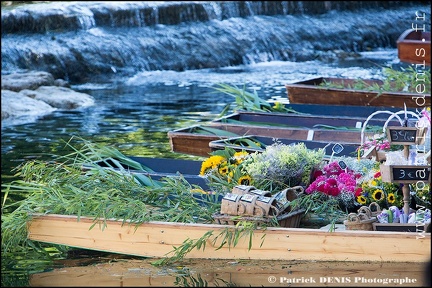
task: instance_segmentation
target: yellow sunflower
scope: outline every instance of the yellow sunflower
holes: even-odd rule
[[[389,204],[391,204],[395,203],[396,199],[396,197],[394,193],[389,193],[387,197],[387,200]]]
[[[215,169],[222,163],[227,160],[225,158],[221,156],[216,155],[210,157],[204,161],[203,162],[201,166],[200,175],[205,175],[208,171],[210,169]]]
[[[248,175],[243,175],[245,176],[241,176],[238,180],[238,184],[241,185],[251,185],[251,177]]]
[[[233,157],[235,160],[235,164],[239,164],[246,159],[249,154],[245,151],[240,151],[242,152],[238,152],[234,153]]]
[[[384,194],[382,190],[381,189],[377,189],[373,192],[372,196],[373,200],[378,201],[380,201],[384,199]]]
[[[361,195],[359,197],[358,195],[356,199],[359,204],[363,205],[367,203],[367,198],[365,196]]]
[[[220,167],[218,171],[220,175],[221,175],[225,176],[228,172],[229,171],[229,167],[227,165],[223,165],[225,166]]]

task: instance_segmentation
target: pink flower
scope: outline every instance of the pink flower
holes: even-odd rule
[[[342,170],[337,161],[330,163],[323,167],[322,172],[306,189],[306,193],[309,194],[317,192],[325,194],[331,196],[338,196],[341,192],[352,193],[359,193],[356,189],[356,180],[362,175],[359,173],[354,173],[354,171],[350,169]],[[318,173],[313,174],[318,176]]]

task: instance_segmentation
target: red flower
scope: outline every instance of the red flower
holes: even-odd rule
[[[377,178],[381,176],[381,172],[379,171],[374,174],[374,178]]]
[[[362,193],[362,188],[360,187],[356,189],[355,192],[355,197],[357,197],[361,195]]]

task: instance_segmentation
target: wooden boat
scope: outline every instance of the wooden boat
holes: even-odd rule
[[[427,266],[423,263],[410,263],[406,265],[396,262],[349,262],[279,261],[250,260],[234,261],[207,259],[190,259],[182,261],[182,267],[177,270],[173,269],[173,273],[167,273],[166,267],[155,267],[152,263],[155,259],[123,259],[117,255],[108,255],[103,262],[85,266],[81,265],[67,266],[59,261],[62,268],[55,269],[40,273],[30,274],[29,279],[30,287],[88,287],[90,283],[103,283],[103,287],[176,287],[180,283],[190,283],[181,287],[194,287],[193,284],[202,283],[201,287],[270,287],[290,285],[289,282],[295,283],[294,278],[299,280],[298,286],[313,286],[307,282],[311,279],[315,280],[314,287],[328,287],[330,282],[333,287],[345,287],[349,285],[366,286],[367,279],[413,279],[402,286],[406,287],[427,287],[425,273]],[[275,276],[273,284],[268,276]],[[332,283],[337,279],[342,283]],[[186,272],[183,268],[189,268]]]
[[[168,132],[168,135],[171,148],[172,151],[175,152],[198,156],[202,156],[207,157],[211,151],[208,145],[209,142],[214,140],[225,139],[229,137],[234,137],[239,135],[225,131],[219,130],[218,132],[216,128],[205,125],[195,125],[193,126],[174,130]]]
[[[316,78],[285,85],[287,90],[288,98],[290,103],[305,104],[334,105],[368,106],[389,107],[399,107],[401,111],[404,106],[412,108],[419,108],[419,102],[415,99],[424,98],[421,101],[422,106],[431,106],[431,98],[430,94],[422,94],[399,92],[383,92],[381,93],[374,91],[359,90],[354,88],[350,89],[344,87],[353,87],[357,80],[352,79],[325,77]],[[319,86],[326,82],[331,82],[345,88],[332,88]],[[383,82],[379,80],[362,80],[371,85],[382,85]]]
[[[118,164],[114,163],[114,159],[110,158],[95,162],[99,166],[120,171],[121,170],[126,171],[132,174],[143,174],[157,181],[165,177],[181,177],[188,181],[192,185],[197,185],[201,187],[205,190],[208,189],[208,184],[205,178],[199,176],[202,163],[202,161],[183,159],[175,159],[151,157],[128,156],[128,158],[141,164],[147,169],[147,171],[139,170],[124,164],[117,168]],[[88,169],[84,165],[83,170]]]
[[[274,144],[276,142],[288,145],[301,142],[305,144],[308,149],[316,149],[321,148],[325,149],[325,155],[328,156],[332,155],[332,148],[336,143],[329,142],[311,141],[305,140],[301,141],[290,139],[281,138],[275,139],[275,138],[253,135],[248,136],[235,137],[219,140],[212,141],[208,144],[212,151],[221,150],[225,149],[227,147],[231,148],[237,151],[246,151],[251,153],[256,152],[261,152],[265,150],[267,146]],[[339,156],[351,156],[355,157],[357,152],[356,151],[359,146],[355,144],[345,144],[342,151],[336,155]],[[255,145],[248,145],[252,142],[257,144]]]
[[[298,114],[254,112],[238,112],[221,118],[211,121],[209,125],[220,130],[225,130],[242,136],[253,135],[304,141],[317,141],[332,142],[336,141],[340,143],[353,144],[361,144],[361,131],[366,119],[358,117],[339,117],[318,115],[320,116]],[[366,123],[367,127],[376,129],[366,129],[365,135],[373,134],[381,130],[387,120],[381,119],[372,119]],[[395,125],[401,125],[397,120],[390,121]],[[373,130],[373,133],[367,131]]]
[[[217,131],[223,136],[203,134],[194,132],[197,126],[189,127],[168,132],[172,151],[188,154],[207,157],[212,150],[210,146],[210,142],[236,137],[247,136],[251,135],[298,141],[337,142],[348,146],[361,145],[361,131],[367,118],[342,116],[325,116],[321,115],[317,116],[292,113],[273,113],[240,111],[224,117],[214,120],[203,126],[198,126]],[[383,127],[387,119],[371,119],[365,124],[372,129],[366,130],[365,135],[373,134]],[[401,125],[396,119],[389,122],[393,125]],[[232,137],[228,137],[225,133],[231,133]],[[367,132],[371,130],[375,132]]]
[[[413,29],[408,29],[403,32],[397,40],[398,56],[401,62],[411,63],[416,64],[423,64],[429,66],[431,65],[431,33],[424,31],[417,31]]]
[[[220,248],[222,239],[209,238],[206,242],[205,248],[193,250],[186,254],[184,258],[231,259],[290,260],[306,261],[403,262],[425,262],[430,261],[431,249],[431,233],[420,229],[416,233],[399,232],[346,230],[339,228],[332,232],[318,229],[266,227],[266,229],[256,229],[250,237],[241,237],[235,246],[224,245]],[[188,239],[200,239],[206,232],[213,231],[213,235],[217,235],[226,229],[236,229],[236,226],[228,225],[161,222],[148,222],[137,225],[119,220],[100,219],[100,225],[97,224],[90,229],[94,222],[93,218],[62,215],[47,214],[45,215],[33,215],[28,223],[28,236],[30,240],[92,250],[109,252],[146,257],[161,257],[172,256],[173,249],[180,246]]]

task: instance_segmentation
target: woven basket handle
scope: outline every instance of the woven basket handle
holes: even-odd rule
[[[370,208],[366,206],[363,206],[359,209],[358,210],[359,214],[365,214],[368,218],[369,220],[372,216],[372,213]]]
[[[361,221],[359,216],[355,213],[350,213],[349,215],[348,213],[347,220],[350,222],[356,222],[360,223],[360,221]]]
[[[370,202],[369,208],[371,212],[377,214],[381,213],[381,209],[378,203],[376,202],[372,202],[371,204]]]

